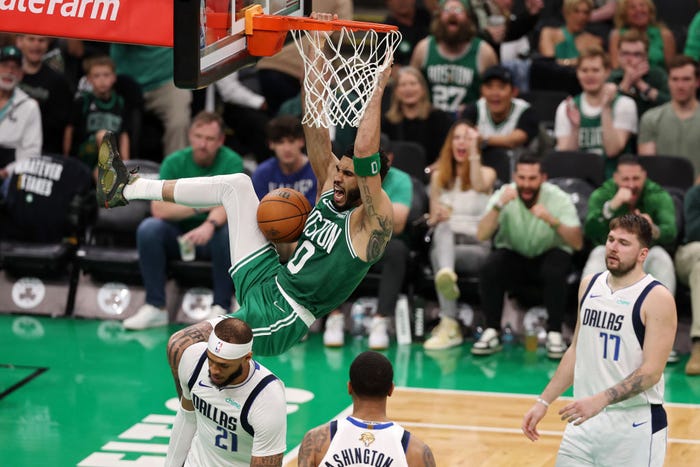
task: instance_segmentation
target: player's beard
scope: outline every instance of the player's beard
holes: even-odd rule
[[[227,386],[229,384],[241,375],[243,371],[243,363],[242,363],[237,370],[232,373],[229,377],[220,384],[219,385],[215,384],[212,380],[213,385],[214,384],[219,388]],[[210,374],[210,381],[211,379],[211,372]]]
[[[517,189],[519,197],[525,206],[529,209],[536,204],[536,203],[538,199],[540,189],[539,186],[536,190],[532,190],[532,195],[530,199],[528,200],[524,199],[522,195],[522,190],[519,186]]]
[[[438,20],[434,28],[434,35],[437,41],[445,43],[447,46],[454,47],[469,42],[475,35],[474,27],[468,22],[464,22],[458,23],[458,29],[454,32],[449,30],[444,22]]]
[[[354,189],[345,191],[345,202],[341,207],[333,201],[333,204],[336,210],[340,212],[346,211],[355,207],[360,203],[361,197],[359,188]]]
[[[620,277],[624,276],[634,269],[635,265],[635,262],[631,262],[627,264],[623,262],[617,257],[617,264],[615,267],[611,267],[608,263],[608,259],[606,256],[606,266],[612,276],[616,277]]]

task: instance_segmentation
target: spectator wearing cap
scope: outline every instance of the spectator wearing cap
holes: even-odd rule
[[[534,141],[538,133],[539,121],[529,103],[521,99],[517,98],[518,90],[514,85],[512,71],[500,65],[496,65],[487,69],[482,76],[481,97],[474,103],[467,106],[462,115],[464,119],[472,122],[476,125],[482,141],[482,149],[490,147],[497,147],[509,149],[515,149],[527,146]]]
[[[63,154],[63,142],[65,130],[68,125],[70,112],[74,97],[67,78],[62,74],[45,64],[44,59],[50,46],[51,39],[45,36],[21,34],[16,37],[16,46],[21,50],[23,58],[23,77],[19,85],[27,94],[38,102],[41,114],[43,138],[42,147],[42,153]]]
[[[10,45],[0,49],[0,178],[5,179],[11,170],[14,161],[40,155],[42,144],[42,135],[41,116],[38,103],[18,87],[18,83],[22,80],[23,75],[22,66],[22,53],[17,47]]]

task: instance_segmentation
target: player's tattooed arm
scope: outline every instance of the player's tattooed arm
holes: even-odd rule
[[[614,404],[628,399],[642,392],[653,384],[650,377],[649,381],[645,381],[645,376],[637,369],[628,376],[625,379],[614,386],[609,388],[605,391],[608,399],[608,404]]]
[[[375,206],[384,199],[378,198],[386,196],[381,191],[378,197],[373,195],[367,183],[360,177],[360,188],[364,191],[363,202],[367,222],[365,225],[369,227],[370,233],[366,251],[367,261],[373,261],[381,257],[387,244],[391,238],[393,230],[393,221],[392,216],[388,216]],[[391,204],[389,203],[390,214],[391,212]]]
[[[207,340],[212,330],[212,326],[208,322],[204,321],[188,327],[173,334],[169,340],[167,348],[168,360],[171,368],[177,369],[182,355],[186,348],[193,344]]]
[[[436,465],[434,457],[432,452],[430,448],[426,445],[424,446],[423,457],[425,467],[435,467]]]
[[[325,425],[311,430],[305,435],[300,447],[298,457],[298,467],[316,467],[322,458],[329,444],[328,429]]]
[[[175,333],[171,336],[168,342],[166,351],[169,365],[172,373],[178,397],[182,397],[182,388],[181,390],[178,374],[178,367],[183,354],[187,347],[198,342],[206,341],[212,330],[211,325],[205,321],[191,326]]]
[[[283,459],[284,454],[282,453],[275,455],[262,457],[258,457],[252,456],[250,466],[252,467],[263,466],[267,467],[272,466],[277,467],[281,467]]]
[[[391,238],[393,226],[392,220],[383,216],[377,216],[377,220],[379,224],[379,228],[373,229],[370,236],[367,246],[367,261],[373,261],[382,256],[387,244]]]

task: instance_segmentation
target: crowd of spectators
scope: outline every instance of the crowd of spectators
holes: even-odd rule
[[[674,293],[676,277],[691,290],[693,352],[686,373],[700,375],[700,285],[696,276],[695,189],[690,190],[681,216],[666,189],[648,176],[636,156],[678,156],[689,159],[700,177],[698,102],[700,43],[700,15],[689,9],[686,24],[665,24],[653,0],[387,0],[385,23],[397,25],[404,35],[396,54],[391,88],[386,94],[382,124],[384,150],[390,150],[394,142],[411,141],[421,146],[426,156],[423,178],[397,170],[391,198],[395,206],[395,238],[418,224],[407,219],[413,200],[405,193],[415,181],[424,184],[431,201],[425,217],[433,235],[429,253],[440,311],[438,323],[424,348],[439,351],[463,343],[462,331],[456,317],[460,274],[479,277],[480,306],[486,317],[487,329],[473,347],[473,354],[490,354],[499,350],[504,293],[526,282],[542,285],[542,301],[548,313],[548,355],[557,359],[567,347],[561,331],[566,311],[567,274],[573,267],[596,273],[605,266],[600,251],[608,219],[626,212],[641,212],[651,223],[655,241],[647,268]],[[172,74],[173,52],[166,48],[84,42],[27,35],[0,37],[0,180],[10,178],[15,162],[41,153],[77,158],[93,171],[103,130],[117,133],[123,158],[146,158],[162,163],[161,176],[170,177],[230,170],[246,170],[252,175],[259,198],[275,187],[292,186],[315,200],[298,114],[301,62],[293,45],[258,63],[243,86],[237,72],[210,87],[216,98],[203,118],[199,93],[174,87]],[[176,236],[184,235],[201,247],[225,237],[225,220],[210,212],[171,212],[154,203],[151,218],[138,230],[144,276],[160,278],[165,260],[177,254]],[[597,153],[605,163],[605,181],[589,200],[587,217],[581,220],[566,192],[548,181],[540,157],[552,151]],[[391,321],[404,274],[386,277],[377,292],[380,304],[371,347],[387,348]],[[542,122],[529,102],[518,94],[556,89],[570,95]],[[407,266],[410,241],[387,248],[385,271],[400,271]],[[161,281],[148,287],[147,302],[153,323],[164,324]],[[353,4],[349,0],[318,0],[313,9],[353,18]],[[503,176],[490,167],[489,151],[495,148],[510,154],[510,175]],[[226,310],[232,305],[223,287],[215,287],[215,304]],[[167,233],[161,250],[149,245]],[[339,146],[347,129],[338,128],[335,133]],[[585,269],[573,259],[583,253]],[[227,264],[216,265],[224,276]],[[547,135],[546,122],[554,124]]]

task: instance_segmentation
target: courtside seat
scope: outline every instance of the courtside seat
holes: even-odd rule
[[[136,231],[141,221],[150,215],[150,201],[130,201],[127,206],[112,209],[100,208],[94,225],[89,229],[85,243],[77,250],[77,262],[80,272],[74,309],[75,316],[113,319],[125,319],[138,309],[143,303],[144,293],[139,265],[139,256],[136,247]],[[130,160],[124,162],[129,170],[139,168],[140,176],[148,178],[158,178],[160,164],[147,160]]]
[[[589,183],[594,189],[600,186],[605,180],[605,163],[604,158],[597,154],[581,151],[551,151],[545,155],[542,161],[542,169],[547,175],[549,179],[556,178],[573,178],[582,179]]]
[[[180,260],[169,261],[168,267],[169,275],[174,286],[172,293],[168,294],[168,306],[175,308],[175,321],[190,324],[200,321],[208,316],[213,302],[212,267],[211,261],[205,260],[184,261]]]
[[[2,240],[0,247],[3,268],[0,272],[0,312],[61,316],[69,311],[74,294],[76,277],[75,254],[77,246],[82,239],[86,225],[94,215],[95,197],[91,172],[83,163],[74,158],[39,156],[23,160],[16,165],[8,186],[2,220]]]

